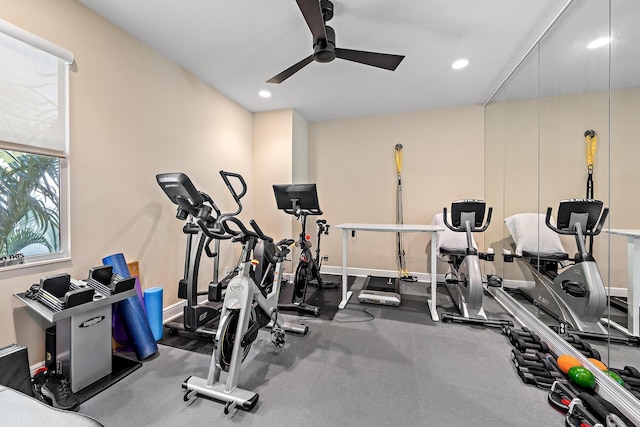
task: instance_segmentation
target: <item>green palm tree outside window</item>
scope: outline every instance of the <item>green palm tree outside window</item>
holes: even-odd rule
[[[59,220],[60,216],[60,160],[55,157],[5,150],[0,150],[0,267],[22,262],[26,256],[60,252]]]

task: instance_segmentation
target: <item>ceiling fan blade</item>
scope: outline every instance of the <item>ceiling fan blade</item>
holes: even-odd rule
[[[301,11],[312,34],[314,42],[316,42],[321,39],[326,40],[327,38],[325,27],[325,25],[319,0],[296,0],[297,4]]]
[[[339,58],[368,65],[393,71],[395,70],[404,58],[404,56],[391,54],[369,52],[349,49],[335,48],[336,57]]]
[[[313,61],[313,55],[311,55],[306,58],[302,60],[275,76],[268,80],[267,83],[277,83],[277,84],[281,83],[307,65]]]

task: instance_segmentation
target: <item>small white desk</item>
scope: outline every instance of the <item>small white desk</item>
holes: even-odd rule
[[[352,292],[347,290],[347,244],[350,231],[362,231],[385,232],[403,233],[412,232],[424,232],[431,233],[431,298],[427,300],[432,319],[439,322],[439,317],[436,310],[437,270],[437,261],[435,249],[439,232],[445,229],[440,226],[430,225],[388,224],[374,224],[346,223],[334,226],[343,230],[342,255],[342,299],[339,305],[340,310],[345,307],[352,295]]]
[[[627,332],[634,336],[640,336],[640,230],[624,229],[612,229],[606,230],[602,230],[616,236],[617,235],[626,236],[628,240],[628,292],[627,296],[628,310],[628,323]],[[611,326],[617,329],[625,329],[618,325],[614,322],[610,322]]]

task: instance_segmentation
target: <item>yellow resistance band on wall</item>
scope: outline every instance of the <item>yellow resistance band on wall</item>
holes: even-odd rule
[[[585,135],[585,139],[587,144],[587,165],[589,173],[591,174],[593,170],[594,160],[596,152],[597,146],[597,134],[592,130],[587,130],[584,135]]]
[[[398,143],[395,147],[395,158],[397,169],[398,174],[400,174],[402,170],[402,145]]]

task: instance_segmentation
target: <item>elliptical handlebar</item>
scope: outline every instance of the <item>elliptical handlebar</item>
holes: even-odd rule
[[[245,181],[242,175],[235,173],[222,170],[219,172],[227,187],[232,195],[238,206],[238,208],[235,212],[226,214],[224,215],[236,215],[240,213],[242,209],[242,205],[240,199],[246,194],[247,190],[247,186]],[[230,182],[229,177],[232,177],[238,179],[242,186],[242,190],[239,195],[236,190]],[[220,216],[220,212],[218,212],[218,216]]]

